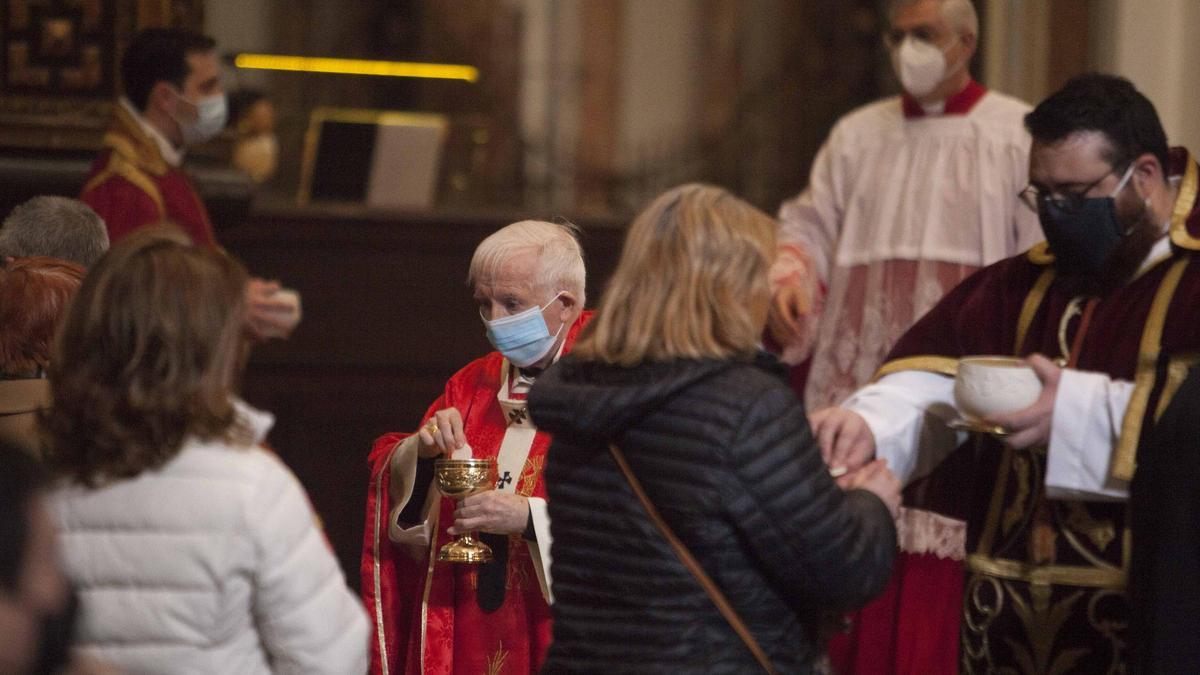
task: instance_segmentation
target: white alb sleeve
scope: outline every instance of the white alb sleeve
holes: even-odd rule
[[[1133,382],[1111,379],[1105,374],[1064,369],[1057,390],[1051,424],[1051,433],[1047,456],[1046,493],[1048,498],[1068,500],[1128,500],[1128,483],[1110,479],[1109,472],[1112,453],[1120,434],[1122,421],[1134,388]]]
[[[862,416],[874,436],[877,458],[886,459],[893,473],[905,484],[928,474],[960,444],[965,440],[965,434],[948,429],[945,422],[958,416],[953,404],[953,379],[940,374],[912,370],[890,374],[852,394],[841,406]]]

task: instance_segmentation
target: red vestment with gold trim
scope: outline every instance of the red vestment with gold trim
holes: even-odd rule
[[[372,673],[498,674],[505,673],[538,673],[551,639],[551,611],[542,593],[531,554],[522,534],[509,535],[504,601],[493,613],[482,610],[477,601],[478,566],[435,561],[437,551],[454,538],[446,530],[454,521],[455,502],[442,496],[430,514],[434,535],[430,547],[416,558],[389,540],[387,521],[392,510],[390,465],[393,452],[410,433],[388,433],[377,440],[369,458],[371,472],[362,564],[362,593],[376,630],[371,645]],[[442,409],[455,406],[462,415],[466,437],[474,458],[496,458],[509,423],[497,399],[506,360],[496,351],[467,365],[447,381],[443,394],[429,408],[423,421]],[[541,475],[551,436],[537,432],[517,484],[517,495],[546,499],[546,491]],[[567,332],[563,353],[568,351],[592,313],[586,311]]]
[[[1046,448],[1010,450],[993,438],[974,436],[929,476],[906,489],[906,503],[968,522],[965,587],[963,591],[960,666],[964,673],[1118,673],[1127,670],[1129,601],[1125,591],[1132,543],[1127,503],[1048,499],[1045,493]],[[956,288],[900,339],[880,373],[919,369],[953,375],[958,357],[981,354],[1044,354],[1052,358],[1064,356],[1062,344],[1078,345],[1070,356],[1074,367],[1136,384],[1112,454],[1111,477],[1128,481],[1134,472],[1139,447],[1199,356],[1200,350],[1200,207],[1196,206],[1200,169],[1184,149],[1173,149],[1170,171],[1180,187],[1170,227],[1171,253],[1122,286],[1096,298],[1085,327],[1072,308],[1081,302],[1055,278],[1052,256],[1044,245],[983,269]]]

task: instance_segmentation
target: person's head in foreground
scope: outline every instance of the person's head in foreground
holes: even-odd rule
[[[586,275],[581,249],[571,226],[539,221],[521,221],[502,228],[480,243],[471,259],[468,278],[491,344],[517,367],[541,369],[553,361],[569,330],[582,313],[585,302]]]
[[[632,486],[636,480],[747,625],[762,651],[779,672],[806,672],[819,657],[820,642],[813,638],[820,614],[860,607],[885,585],[896,546],[891,510],[899,503],[898,483],[883,466],[869,465],[844,492],[829,474],[780,363],[759,349],[770,297],[768,273],[776,251],[775,220],[721,188],[685,184],[658,197],[630,226],[619,262],[594,317],[570,354],[548,369],[530,390],[529,411],[536,426],[554,436],[545,467],[553,545],[554,637],[546,664],[547,672],[603,672],[633,661],[645,672],[752,672],[756,659],[661,534]]]
[[[758,350],[769,307],[770,292],[767,274],[775,254],[775,220],[721,188],[691,183],[659,195],[635,220],[629,230],[619,262],[594,318],[572,351],[577,357],[624,365],[681,358],[722,358],[752,355]]]
[[[69,261],[85,268],[91,267],[109,247],[109,239],[105,223],[93,209],[80,200],[58,196],[37,196],[15,207],[0,226],[0,261],[12,258],[43,256]]]
[[[1173,209],[1175,191],[1168,180],[1169,164],[1167,139],[1153,104],[1125,78],[1090,73],[1074,78],[1028,113],[1025,122],[1033,139],[1030,157],[1029,185],[1021,195],[1027,206],[1037,211],[1059,273],[1076,285],[1081,294],[1100,293],[1125,283],[1136,271],[1157,239],[1163,235]]]
[[[45,479],[40,468],[30,456],[16,447],[0,442],[0,675],[18,675],[59,672],[68,659],[68,646],[70,595],[68,585],[59,567],[53,522],[45,504]]]
[[[238,433],[232,399],[243,356],[242,330],[246,273],[239,263],[223,253],[190,245],[177,230],[147,227],[119,241],[86,278],[67,317],[50,366],[54,405],[46,420],[50,463],[57,471],[87,485],[131,477],[164,464],[176,454],[187,436],[217,440]]]
[[[922,104],[930,104],[943,101],[961,91],[970,80],[969,65],[978,45],[979,21],[971,0],[891,0],[888,6],[888,25],[885,30],[884,41],[890,53],[894,69],[905,92]]]

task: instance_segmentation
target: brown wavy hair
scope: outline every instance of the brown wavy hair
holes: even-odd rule
[[[658,197],[631,223],[617,266],[594,317],[572,350],[575,356],[623,366],[681,358],[724,358],[756,352],[766,321],[770,296],[768,273],[775,256],[776,224],[771,217],[721,188],[699,184],[688,184],[669,190]]]
[[[15,376],[27,375],[47,368],[56,331],[85,273],[82,267],[74,263],[47,257],[36,256],[17,259],[0,270],[0,374]]]
[[[47,461],[57,473],[89,486],[133,476],[165,464],[177,454],[186,437],[233,439],[245,433],[237,423],[231,399],[242,361],[245,269],[223,252],[190,246],[177,230],[157,227],[141,229],[117,242],[88,274],[64,323],[49,369],[54,404],[41,420],[49,451]]]

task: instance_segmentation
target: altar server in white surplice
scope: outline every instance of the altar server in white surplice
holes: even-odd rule
[[[977,269],[1025,250],[1043,239],[1034,213],[1021,207],[1017,195],[1027,181],[1030,140],[1022,122],[1029,105],[985,88],[971,78],[968,67],[977,45],[978,19],[969,0],[894,0],[888,7],[889,28],[884,36],[904,93],[856,109],[838,121],[815,160],[806,190],[780,207],[780,253],[771,277],[776,288],[769,330],[789,364],[810,363],[806,381],[794,376],[810,413],[835,404],[869,382],[896,340],[946,293]],[[945,560],[962,558],[962,523],[938,521],[932,514],[906,512],[900,524],[902,550]],[[880,602],[904,602],[896,581]],[[957,627],[948,624],[939,631],[956,640]]]

